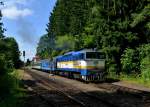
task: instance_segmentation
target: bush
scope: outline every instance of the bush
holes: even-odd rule
[[[7,69],[7,65],[5,60],[5,56],[2,54],[0,54],[0,75],[2,75],[6,73]]]
[[[13,82],[13,81],[12,77],[7,74],[6,74],[0,77],[0,90],[1,88],[0,95],[1,97],[5,97],[10,94],[13,84],[12,86]]]
[[[1,98],[3,96],[5,96],[10,93],[11,89],[10,87],[12,87],[12,80],[11,76],[8,75],[8,73],[13,71],[13,65],[12,61],[7,61],[4,54],[0,54],[0,90],[1,88],[0,94]]]
[[[21,77],[21,73],[20,72],[22,71],[18,70],[20,71],[15,71],[11,73],[7,74],[4,75],[0,77],[0,101],[1,99],[0,103],[0,107],[23,107],[23,103],[24,105],[22,98],[26,97],[25,96],[25,92],[24,94],[22,87],[19,85],[22,85],[20,81]]]
[[[138,49],[139,53],[140,67],[141,72],[141,76],[144,81],[150,81],[150,44],[143,44],[145,45],[141,45]]]
[[[12,72],[13,71],[13,67],[14,65],[12,61],[10,60],[6,60],[5,55],[4,54],[0,54],[0,75],[3,75],[9,72]]]
[[[127,48],[124,52],[123,56],[122,54],[121,62],[123,71],[128,74],[134,71],[137,72],[139,69],[139,59],[137,51],[133,49]]]
[[[146,44],[142,45],[138,48],[137,48],[139,52],[139,59],[142,61],[146,56],[150,56],[150,44]]]
[[[146,81],[150,81],[150,56],[147,56],[149,57],[144,57],[146,58],[142,59],[140,67],[141,67],[141,75],[143,80]]]

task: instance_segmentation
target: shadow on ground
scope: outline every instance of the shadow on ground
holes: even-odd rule
[[[89,106],[87,107],[103,107],[102,104],[107,105],[107,107],[140,107],[150,107],[150,102],[147,101],[150,101],[150,94],[146,96],[148,97],[147,98],[141,97],[142,93],[130,92],[125,92],[119,91],[108,93],[100,91],[95,91],[83,93],[79,93],[73,94],[75,92],[71,92],[71,89],[69,93],[73,93],[71,95],[75,98],[83,102],[86,102]],[[45,104],[46,103],[42,101],[41,98],[34,93],[30,93],[32,92],[28,93],[27,92],[28,96],[25,100],[25,104],[24,107],[51,107],[51,105]],[[29,86],[35,86],[35,81],[29,80],[24,80],[23,83]],[[49,99],[47,99],[55,102],[57,99],[56,105],[59,107],[63,107],[65,106],[59,105],[59,100],[61,100],[54,97],[49,97]],[[50,96],[50,91],[47,90],[44,94]],[[115,81],[111,79],[107,81],[110,82]],[[83,97],[87,96],[90,98],[85,98]],[[57,91],[55,90],[50,90],[53,91]],[[93,102],[96,102],[94,105]],[[67,92],[68,94],[68,90],[66,90]],[[100,106],[101,103],[102,105]],[[69,107],[71,107],[70,105]]]
[[[119,82],[120,80],[119,79],[107,78],[103,81],[93,81],[90,83],[110,83]]]

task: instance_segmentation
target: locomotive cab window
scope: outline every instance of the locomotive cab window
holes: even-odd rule
[[[105,54],[101,52],[86,52],[86,59],[105,59]]]

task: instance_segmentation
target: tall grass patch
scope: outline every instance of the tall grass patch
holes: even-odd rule
[[[21,81],[20,83],[21,75],[21,71],[17,70],[14,71],[14,72],[7,74],[4,75],[0,77],[0,90],[1,88],[0,95],[0,107],[19,107],[23,106],[23,99],[22,99],[25,95],[23,88],[21,88]]]
[[[144,57],[146,58],[142,59],[140,67],[141,67],[141,76],[143,81],[146,82],[150,82],[150,57]]]

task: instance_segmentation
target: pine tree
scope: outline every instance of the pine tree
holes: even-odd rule
[[[46,48],[42,55],[43,56],[51,51],[51,54],[56,53],[60,54],[66,51],[62,49],[57,51],[57,45],[63,45],[62,41],[67,40],[69,38],[73,38],[75,42],[74,50],[79,50],[85,48],[96,48],[105,52],[107,57],[108,67],[109,65],[110,69],[113,64],[115,71],[120,72],[121,70],[121,59],[122,55],[127,48],[135,49],[137,47],[143,44],[150,42],[150,36],[149,38],[150,30],[149,12],[150,14],[149,0],[92,0],[57,0],[57,3],[49,17],[49,22],[47,25],[47,32],[48,38],[45,38],[47,42],[46,46],[51,48]],[[39,43],[39,48],[41,45]],[[64,37],[64,39],[60,39]]]
[[[2,20],[2,13],[0,9],[0,39],[3,39],[5,37],[3,33],[4,33],[3,25]]]

